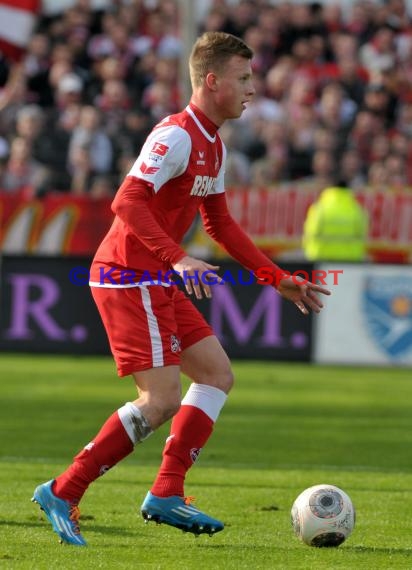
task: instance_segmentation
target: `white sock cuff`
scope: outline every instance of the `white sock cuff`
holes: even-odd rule
[[[227,399],[227,394],[221,390],[212,386],[206,385],[204,384],[192,383],[182,401],[182,405],[190,405],[199,408],[215,422],[217,419],[221,410]]]
[[[152,431],[150,426],[146,419],[143,415],[139,408],[135,406],[132,402],[128,402],[118,410],[119,419],[132,442],[135,445],[139,443],[151,435]]]

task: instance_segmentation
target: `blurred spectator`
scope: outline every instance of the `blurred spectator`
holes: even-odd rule
[[[377,29],[370,41],[369,41],[360,48],[360,60],[362,64],[372,76],[375,73],[395,66],[397,62],[397,58],[395,42],[395,32],[390,26],[385,25]]]
[[[408,157],[412,149],[411,142],[411,138],[403,133],[398,131],[399,130],[395,130],[390,133],[390,142],[391,150],[401,155],[406,158]]]
[[[370,162],[371,158],[371,148],[374,138],[380,133],[384,132],[384,125],[382,120],[369,110],[360,110],[356,116],[353,127],[350,132],[348,139],[349,145],[353,147],[358,153],[362,162],[366,164]]]
[[[273,41],[271,37],[265,37],[261,27],[257,25],[252,25],[244,32],[244,41],[254,50],[254,56],[252,64],[253,66],[253,71],[257,74],[263,74],[273,65],[275,56]],[[271,30],[272,35],[274,30]]]
[[[347,185],[355,191],[363,188],[366,184],[366,177],[363,171],[363,166],[358,153],[353,149],[348,149],[342,154],[339,165],[339,170],[340,178],[346,181]]]
[[[288,56],[280,57],[276,64],[269,69],[266,78],[266,95],[275,102],[283,103],[287,99],[290,89],[295,69],[295,64],[292,58]]]
[[[44,112],[40,106],[32,104],[33,105],[27,105],[23,107],[17,112],[16,117],[15,131],[17,135],[23,138],[31,145],[35,144],[41,134],[44,124],[45,117]]]
[[[122,81],[125,80],[127,73],[127,69],[123,62],[117,56],[107,56],[107,57],[96,59],[92,65],[92,75],[86,89],[86,96],[88,101],[94,101],[99,95],[105,82],[111,80],[118,80]]]
[[[338,32],[330,35],[329,39],[330,43],[330,47],[333,55],[333,59],[337,62],[338,66],[341,61],[347,59],[357,62],[359,61],[359,42],[357,36],[342,30]],[[364,78],[365,80],[369,79],[367,73]]]
[[[23,62],[24,72],[27,78],[27,85],[30,92],[32,93],[34,101],[40,105],[46,105],[51,103],[51,96],[47,84],[47,80],[50,63],[50,53],[51,47],[49,37],[44,33],[35,33],[31,39]]]
[[[57,126],[53,120],[49,128],[46,119],[46,115],[42,108],[37,105],[27,105],[20,109],[16,116],[15,135],[25,140],[31,153],[33,159],[44,167],[49,172],[48,177],[44,179],[41,189],[43,191],[47,190],[46,180],[52,184],[54,171],[60,173],[65,171],[68,145],[68,134],[62,137],[57,130]],[[63,184],[68,180],[63,179]]]
[[[361,0],[343,6],[338,2],[268,2],[264,0],[211,0],[198,29],[217,29],[241,35],[256,53],[252,63],[255,74],[256,94],[228,139],[227,148],[230,160],[226,181],[231,184],[266,183],[271,185],[298,180],[301,187],[330,185],[331,168],[339,169],[354,189],[375,181],[381,187],[401,187],[412,183],[412,22],[406,0],[386,0],[380,3]],[[185,49],[182,42],[180,4],[177,0],[113,0],[105,11],[95,10],[90,0],[79,0],[69,8],[46,17],[40,17],[21,64],[11,63],[0,53],[0,162],[17,136],[27,142],[32,158],[50,173],[41,191],[69,191],[72,186],[72,148],[80,148],[74,155],[81,172],[89,172],[77,186],[89,193],[93,180],[102,193],[103,184],[99,172],[114,180],[138,152],[153,123],[180,108],[182,103],[180,64]],[[97,108],[100,123],[96,130],[79,126],[82,106]]]
[[[371,142],[370,149],[369,160],[373,162],[378,161],[384,160],[388,154],[390,150],[390,143],[389,138],[386,132],[383,132],[376,135]]]
[[[359,0],[354,2],[349,13],[346,25],[346,30],[351,34],[358,38],[360,43],[363,44],[371,37],[373,25],[372,18],[372,11],[374,8],[371,3]]]
[[[137,157],[143,145],[154,124],[152,119],[145,113],[141,110],[135,109],[129,111],[125,114],[124,121],[120,127],[116,137],[112,141],[114,144],[114,150],[117,156],[124,155]]]
[[[343,89],[347,97],[355,103],[359,107],[363,101],[365,89],[365,78],[363,75],[363,71],[359,64],[358,60],[348,56],[340,58],[338,65],[338,72],[339,82]]]
[[[95,107],[89,106],[85,106],[81,108],[78,125],[74,128],[69,145],[69,153],[68,157],[69,171],[74,164],[72,164],[72,156],[75,154],[78,147],[87,149],[89,153],[92,170],[99,174],[108,173],[112,171],[113,155],[113,148],[110,139],[104,131],[101,125],[101,119],[99,111]]]
[[[158,58],[179,58],[182,54],[183,47],[182,42],[175,34],[174,26],[175,22],[169,19],[169,16],[159,7],[148,12],[145,24],[145,29],[143,34],[138,36],[135,43],[135,47],[137,55],[141,56],[149,51],[154,50]]]
[[[241,123],[250,123],[257,120],[270,121],[281,121],[286,119],[286,114],[282,104],[281,103],[266,95],[266,88],[265,77],[255,73],[254,77],[255,95],[239,119]]]
[[[10,148],[10,155],[5,165],[1,178],[1,187],[7,192],[15,192],[29,189],[34,189],[34,193],[45,184],[49,173],[46,168],[33,159],[29,142],[20,136],[13,139]]]
[[[400,190],[405,188],[408,186],[407,173],[406,163],[405,158],[398,154],[390,153],[385,158],[383,161],[384,167],[386,171],[388,185],[390,189],[395,190]]]
[[[223,5],[217,6],[212,6],[207,13],[205,19],[201,23],[199,27],[199,33],[210,31],[226,31],[230,29],[229,18],[229,12],[228,7]]]
[[[380,161],[376,161],[371,163],[368,168],[367,177],[367,188],[378,191],[379,190],[387,191],[388,187],[388,174],[384,163]]]
[[[50,55],[50,64],[48,76],[48,85],[53,95],[57,88],[60,80],[65,74],[72,74],[78,76],[81,80],[83,88],[89,79],[89,70],[83,68],[76,64],[75,60],[75,55],[72,48],[68,44],[63,41],[59,41],[59,42],[52,44]],[[53,100],[52,102],[47,105],[53,105]]]
[[[94,199],[113,198],[116,189],[118,185],[116,181],[110,177],[98,175],[91,179],[90,183],[90,187],[88,191],[89,196]]]
[[[13,130],[16,114],[27,104],[28,96],[27,83],[23,68],[20,64],[12,67],[6,83],[0,89],[0,133],[6,136]]]
[[[262,136],[266,149],[266,157],[269,161],[273,162],[277,175],[272,181],[272,183],[277,179],[283,179],[290,176],[287,170],[289,167],[289,147],[287,142],[288,138],[288,129],[286,121],[272,121],[263,121],[262,128]]]
[[[141,107],[142,94],[147,87],[154,81],[157,58],[155,51],[150,50],[138,58],[134,64],[130,74],[127,78],[127,85],[132,96],[135,102],[135,106]]]
[[[324,126],[335,131],[340,136],[346,138],[355,116],[357,110],[357,106],[355,102],[346,96],[344,90],[338,81],[327,83],[322,90],[317,107],[317,113],[320,123]]]
[[[229,19],[230,25],[227,31],[238,36],[243,37],[247,30],[255,23],[257,14],[255,3],[251,0],[239,0],[235,10],[231,10]]]
[[[89,42],[87,50],[88,55],[93,61],[108,57],[117,58],[126,69],[130,67],[138,54],[138,45],[137,47],[138,37],[134,34],[132,35],[124,22],[121,22],[110,13],[104,20],[104,32],[100,35],[92,36]]]
[[[104,116],[104,124],[107,134],[114,137],[121,127],[124,121],[125,116],[131,107],[131,101],[128,92],[127,86],[124,81],[117,79],[107,79],[103,84],[101,94],[97,96],[94,103]]]
[[[275,6],[265,2],[257,12],[255,24],[251,26],[252,32],[252,47],[255,40],[259,43],[252,49],[257,49],[257,65],[259,73],[266,73],[269,68],[274,64],[275,60],[281,53],[281,28],[282,30],[281,18],[279,14],[279,5]],[[262,39],[258,42],[257,38],[258,31]],[[245,33],[244,37],[250,39],[247,34],[250,28]]]
[[[408,8],[406,0],[387,0],[386,4],[388,9],[387,22],[392,28],[398,31],[407,30],[411,25],[411,19],[408,13]]]
[[[341,146],[341,142],[338,138],[340,134],[331,128],[327,128],[321,125],[317,125],[317,127],[314,133],[313,141],[314,143],[314,150],[325,150],[333,153],[334,156],[340,154]]]
[[[333,33],[338,31],[342,29],[343,25],[343,21],[342,6],[336,2],[337,3],[326,4],[322,7],[321,14],[321,19],[328,33]]]
[[[86,47],[89,36],[93,33],[94,27],[94,17],[90,5],[85,2],[78,1],[75,5],[64,10],[59,17],[52,19],[47,26],[47,35],[53,46],[62,46],[61,51],[66,50],[68,57],[70,54],[70,60],[74,67],[74,71],[83,77],[87,74],[89,66],[89,61],[86,51]]]
[[[118,173],[116,189],[124,179],[125,177],[130,171],[136,159],[136,154],[130,155],[125,153],[120,156],[116,164]]]
[[[285,104],[285,108],[289,121],[289,173],[292,179],[303,177],[310,174],[313,149],[313,138],[316,127],[315,100],[316,102],[314,80],[307,76],[298,74],[293,77],[289,92],[289,97]]]
[[[92,185],[96,173],[93,169],[92,162],[89,149],[81,146],[77,146],[73,148],[70,159],[70,171],[71,177],[70,190],[73,195],[80,196],[88,194]]]
[[[294,121],[290,123],[288,131],[289,148],[288,152],[289,160],[289,174],[292,179],[301,178],[310,174],[312,170],[312,159],[315,149],[315,133],[318,125],[315,108],[311,105],[303,105],[295,115]]]
[[[299,186],[303,188],[309,188],[313,190],[320,190],[333,184],[333,181],[336,175],[336,167],[337,167],[334,155],[330,150],[316,150],[313,156],[312,163],[312,175],[299,180]]]
[[[284,104],[286,110],[292,122],[298,118],[301,110],[308,106],[313,107],[316,102],[316,86],[314,80],[306,74],[295,73],[292,78],[289,89],[288,97]]]
[[[412,141],[410,137],[398,131],[394,131],[391,135],[390,140],[390,152],[401,157],[404,162],[405,166],[405,174],[406,180],[408,187],[412,187]]]
[[[397,117],[396,127],[399,132],[412,139],[412,100],[410,101],[406,101],[400,105],[398,113],[398,119]]]
[[[247,156],[241,151],[236,149],[234,142],[234,137],[236,137],[236,128],[232,123],[227,122],[221,127],[219,132],[223,142],[227,148],[227,152],[225,168],[225,184],[229,187],[246,187],[251,181],[250,171],[251,165]]]
[[[282,46],[285,52],[291,53],[293,44],[299,39],[308,37],[317,31],[316,22],[311,6],[307,4],[298,4],[290,3],[287,25],[282,31]]]
[[[50,171],[50,175],[47,186],[43,187],[43,191],[70,192],[70,176],[67,169],[69,145],[71,136],[73,131],[77,126],[79,121],[81,105],[75,103],[71,103],[56,116],[52,116],[44,126],[35,139],[33,143],[33,156],[44,165],[48,165]]]
[[[57,88],[55,92],[55,103],[60,112],[67,108],[70,105],[74,103],[80,103],[82,100],[83,83],[80,77],[73,73],[65,73],[58,79]]]
[[[386,88],[381,84],[372,83],[367,86],[364,97],[363,109],[369,111],[382,120],[386,128],[390,128],[393,124],[395,119],[395,115],[393,106],[391,106],[390,95]]]
[[[282,182],[282,177],[284,170],[284,164],[281,160],[265,157],[254,162],[251,167],[251,186],[255,188],[266,188],[271,189],[278,188],[280,183]]]
[[[142,107],[156,122],[171,114],[178,112],[182,105],[182,95],[179,87],[178,68],[178,60],[161,58],[156,61],[154,71],[153,82],[145,88],[142,94]]]

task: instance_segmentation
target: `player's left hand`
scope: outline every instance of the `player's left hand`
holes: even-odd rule
[[[331,291],[321,286],[296,276],[291,276],[280,279],[277,289],[282,297],[293,302],[303,314],[308,315],[310,310],[317,313],[323,308],[323,304],[320,299],[317,293],[320,293],[326,295],[330,295]]]

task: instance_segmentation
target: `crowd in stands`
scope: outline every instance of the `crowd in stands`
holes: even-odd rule
[[[239,35],[254,49],[255,98],[238,121],[228,122],[220,130],[228,149],[227,186],[267,186],[275,189],[291,183],[302,188],[322,189],[340,179],[355,190],[367,187],[394,191],[412,186],[412,17],[404,0],[357,0],[345,14],[340,3],[295,3],[288,1],[240,0],[236,6],[224,0],[211,0],[197,31],[220,30]],[[137,156],[147,134],[158,120],[185,107],[184,91],[179,71],[184,53],[178,0],[116,0],[109,11],[94,11],[88,0],[81,0],[58,16],[41,16],[23,58],[15,63],[0,55],[0,189],[11,193],[30,186],[35,196],[54,191],[99,197],[113,195]]]

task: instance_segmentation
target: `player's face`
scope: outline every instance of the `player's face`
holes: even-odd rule
[[[246,105],[252,98],[255,92],[252,80],[252,72],[250,60],[237,56],[233,56],[228,62],[223,73],[216,77],[216,83],[215,102],[221,116],[222,120],[238,118],[246,107]]]

